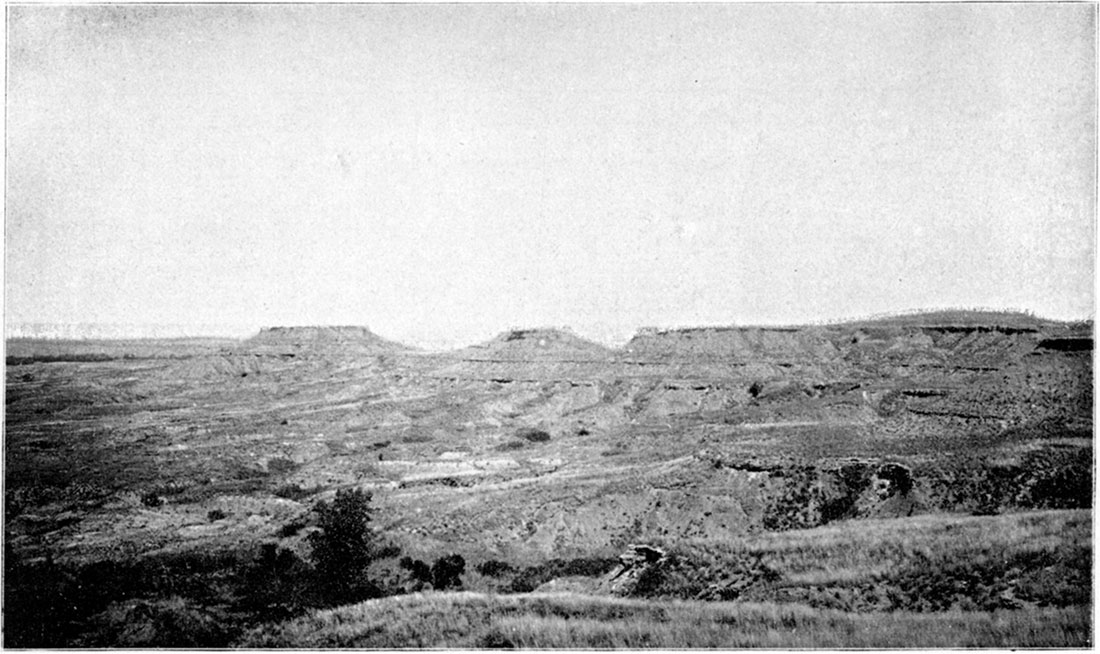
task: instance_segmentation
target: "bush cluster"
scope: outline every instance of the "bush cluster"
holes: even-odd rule
[[[1092,470],[1091,451],[1087,448],[1045,448],[1027,452],[1018,463],[1003,463],[978,455],[963,455],[949,460],[919,465],[915,472],[919,483],[923,484],[935,508],[948,511],[963,510],[978,514],[996,514],[1008,509],[1071,509],[1092,508]]]
[[[332,606],[378,595],[378,590],[367,577],[366,568],[374,559],[399,553],[393,546],[381,546],[370,529],[370,493],[342,490],[333,501],[316,505],[321,529],[310,534],[312,564],[275,543],[265,543],[253,551],[196,551],[117,561],[110,560],[87,564],[58,564],[53,561],[24,561],[7,546],[4,561],[5,646],[14,647],[225,647],[244,628],[258,622],[286,619],[312,608]],[[454,563],[440,567],[440,578],[455,579]],[[211,520],[222,519],[224,512],[214,509],[206,517]],[[214,612],[201,607],[226,607]]]
[[[445,590],[455,588],[461,588],[463,584],[461,576],[465,571],[465,560],[461,555],[451,554],[439,558],[435,563],[430,566],[423,561],[406,556],[401,559],[400,566],[407,571],[412,581],[419,585],[414,587],[420,589],[429,584],[436,590]]]
[[[871,486],[875,469],[864,463],[852,463],[835,470],[821,470],[813,466],[803,466],[785,470],[777,489],[767,498],[763,520],[764,527],[772,531],[811,528],[836,520],[854,516],[859,497]]]
[[[558,577],[575,576],[595,577],[603,575],[611,571],[618,563],[618,558],[611,558],[589,557],[591,558],[553,559],[538,565],[526,567],[518,571],[504,589],[505,592],[520,593],[533,591],[538,587]],[[503,574],[504,569],[494,565]]]

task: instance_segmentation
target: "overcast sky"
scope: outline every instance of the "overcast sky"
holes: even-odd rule
[[[6,255],[6,321],[217,324],[365,324],[387,337],[425,345],[467,344],[514,326],[567,325],[590,337],[619,340],[641,326],[802,322],[926,307],[1016,307],[1059,319],[1092,316],[1096,132],[1095,7],[1086,4],[696,5],[453,5],[157,6],[9,7],[8,16]]]

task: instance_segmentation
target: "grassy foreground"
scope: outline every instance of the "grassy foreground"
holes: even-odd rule
[[[1084,647],[1090,642],[1090,611],[1088,607],[1007,611],[918,613],[900,612],[858,614],[796,605],[720,602],[649,601],[564,594],[495,595],[433,592],[387,598],[320,612],[279,625],[263,627],[247,634],[237,645],[252,648],[393,648],[397,647],[646,648],[839,648]]]
[[[819,608],[847,611],[987,611],[1087,605],[1091,600],[1091,510],[1048,510],[989,516],[944,514],[895,519],[843,521],[812,529],[764,533],[726,541],[656,542],[670,551],[684,553],[703,574],[695,574],[702,582],[718,579],[735,568],[733,562],[755,557],[774,574],[775,582],[754,585],[739,599],[803,603]],[[693,599],[693,594],[674,591],[700,586],[670,570],[656,589],[659,596]]]
[[[807,530],[759,534],[729,541],[693,541],[660,543],[675,555],[640,597],[613,597],[582,579],[570,591],[504,595],[476,583],[470,586],[491,592],[421,593],[397,596],[316,612],[283,623],[264,625],[246,633],[236,644],[247,647],[329,648],[470,647],[577,648],[1077,648],[1091,645],[1091,514],[1088,510],[1028,512],[995,516],[936,515],[897,519],[850,521]],[[700,601],[698,591],[749,574],[762,565],[770,572],[766,579],[754,581],[736,601]]]

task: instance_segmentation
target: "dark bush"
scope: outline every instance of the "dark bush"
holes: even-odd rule
[[[242,597],[240,601],[241,608],[257,613],[267,620],[288,618],[300,612],[313,603],[315,588],[313,570],[297,554],[274,543],[264,543],[254,557],[248,563],[240,577],[242,581]]]
[[[207,517],[208,521],[213,522],[227,518],[227,514],[223,511],[219,509],[215,509],[208,512]]]
[[[836,470],[818,468],[814,466],[796,466],[785,470],[783,475],[773,474],[778,483],[767,496],[763,521],[765,529],[776,531],[817,527],[835,520],[854,517],[857,502],[862,492],[870,486],[872,480],[871,469],[864,464],[853,463]],[[898,471],[896,480],[891,477],[891,485],[895,491],[902,486],[908,491],[912,483]],[[895,471],[891,468],[887,474],[895,475]]]
[[[478,564],[475,568],[479,574],[495,578],[512,571],[513,567],[505,562],[494,560],[489,560]]]
[[[462,587],[462,581],[460,577],[465,571],[465,560],[461,555],[455,554],[451,554],[437,560],[431,569],[432,585],[437,590],[444,590],[450,588]]]
[[[532,428],[524,428],[517,431],[516,436],[531,442],[545,442],[551,440],[551,435],[547,432],[543,430]]]
[[[426,584],[432,582],[432,575],[431,568],[424,561],[406,556],[399,561],[400,567],[410,572],[411,578],[415,581]]]
[[[1066,509],[1073,508],[1090,508],[1093,488],[1091,453],[1090,448],[1074,448],[1068,451],[1052,449],[1034,451],[1026,457],[1023,466],[1027,476],[1025,482],[1028,487],[1026,497],[1029,507]]]
[[[912,473],[908,467],[894,463],[887,463],[879,468],[876,474],[879,478],[887,481],[891,484],[891,491],[905,495],[909,493],[913,486]]]
[[[915,473],[916,481],[924,486],[926,496],[936,509],[952,511],[968,511],[978,514],[995,514],[1011,508],[1033,509],[1044,508],[1090,508],[1092,503],[1092,465],[1090,448],[1045,447],[1026,453],[1019,462],[1003,462],[991,460],[985,456],[963,455],[940,461],[919,465]]]
[[[164,504],[164,500],[154,491],[145,492],[141,497],[141,501],[143,505],[152,508],[156,508],[161,506]]]
[[[173,597],[168,599],[155,601],[137,600],[114,605],[91,621],[91,630],[80,639],[79,644],[83,647],[144,648],[214,648],[223,647],[228,643],[229,635],[224,624],[228,619],[219,613],[196,605],[183,598]]]
[[[515,649],[516,647],[513,641],[496,627],[494,627],[477,641],[477,649]]]
[[[375,559],[380,559],[393,558],[398,556],[402,553],[400,547],[392,543],[387,543],[376,548],[374,556]]]
[[[289,538],[294,536],[300,532],[305,526],[305,522],[300,520],[296,520],[281,526],[279,533],[280,537],[285,538]]]
[[[192,607],[222,605],[231,601],[227,586],[235,582],[239,557],[232,551],[200,551],[123,561],[100,561],[85,565],[71,564],[59,565],[50,560],[26,564],[6,547],[4,586],[4,645],[8,647],[56,648],[118,645],[122,642],[109,642],[113,627],[103,622],[119,604],[142,598],[151,599],[150,615],[161,615],[153,622],[159,633],[158,642],[165,643],[169,637],[179,637],[176,647],[200,641],[206,646],[227,646],[232,625],[222,623],[222,618],[201,610],[192,614]],[[175,623],[192,625],[194,637],[182,635],[171,626]],[[187,606],[178,605],[173,598],[185,598]]]

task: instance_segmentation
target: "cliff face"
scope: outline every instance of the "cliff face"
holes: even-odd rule
[[[680,360],[723,359],[745,362],[756,360],[792,362],[801,361],[828,361],[838,357],[839,350],[826,336],[824,330],[814,327],[798,328],[730,327],[726,328],[697,328],[677,330],[647,330],[636,335],[623,349],[625,355],[637,357]]]
[[[538,330],[510,332],[484,345],[445,356],[427,375],[450,388],[465,388],[464,416],[474,433],[489,424],[487,446],[510,458],[539,457],[531,484],[463,477],[464,493],[482,493],[483,503],[463,509],[416,500],[425,534],[520,556],[560,556],[613,551],[627,543],[654,537],[677,539],[729,539],[760,530],[807,528],[841,519],[906,516],[935,511],[995,511],[1075,505],[1077,490],[1091,477],[1091,326],[1000,320],[986,324],[949,315],[836,325],[786,328],[713,328],[643,331],[621,350],[607,350],[578,343],[573,336]],[[546,444],[526,445],[507,438],[512,425],[538,425],[553,436]]]
[[[822,326],[790,327],[714,327],[640,331],[622,350],[624,356],[642,359],[675,360],[722,360],[734,363],[768,362],[775,363],[821,363],[906,360],[910,364],[943,364],[950,358],[953,365],[1004,365],[1040,351],[1090,351],[1092,347],[1091,325],[1034,321],[1030,324],[974,324],[968,321],[945,322],[934,315],[923,322],[913,315],[904,319]]]

